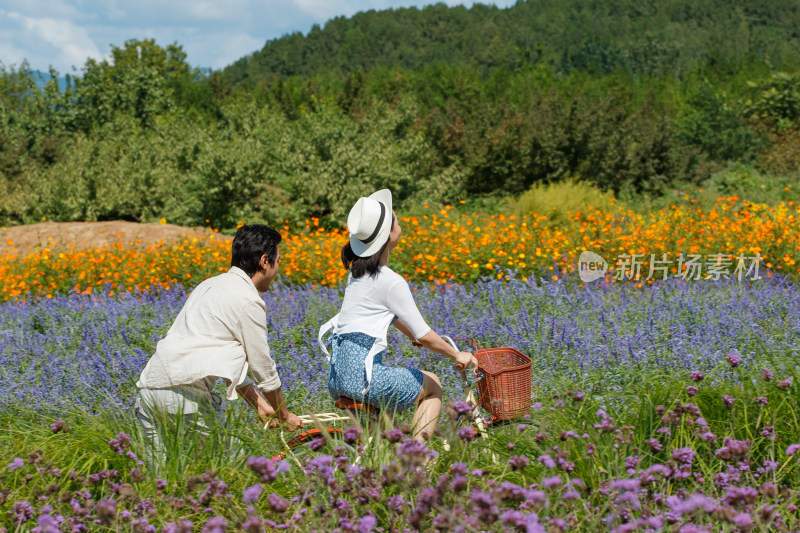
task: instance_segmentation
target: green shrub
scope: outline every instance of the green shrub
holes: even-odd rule
[[[548,222],[557,225],[562,225],[567,222],[569,215],[580,212],[585,213],[594,209],[608,209],[615,201],[612,193],[603,191],[585,181],[571,177],[563,181],[546,184],[537,184],[515,199],[509,200],[512,213],[518,216],[534,214],[548,216]]]
[[[748,128],[745,109],[740,105],[729,102],[726,96],[718,92],[707,83],[703,83],[688,100],[688,108],[677,121],[677,135],[680,140],[689,145],[698,147],[714,161],[738,160],[748,160],[752,159],[760,143],[752,131]]]

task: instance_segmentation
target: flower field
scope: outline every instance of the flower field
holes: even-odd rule
[[[136,376],[185,300],[187,291],[181,286],[110,294],[111,289],[3,304],[0,314],[0,419],[5,430],[0,436],[0,520],[9,530],[64,531],[558,531],[797,531],[800,526],[800,423],[797,390],[800,289],[782,275],[743,285],[733,281],[659,281],[642,288],[620,282],[583,286],[560,281],[513,278],[484,280],[469,284],[416,284],[415,295],[422,312],[437,331],[474,337],[485,346],[511,345],[532,356],[534,405],[526,418],[490,430],[488,442],[451,429],[446,414],[440,424],[454,447],[446,451],[436,435],[427,448],[406,437],[403,416],[361,451],[358,464],[346,442],[326,442],[306,460],[271,460],[281,447],[278,431],[263,433],[240,401],[228,406],[229,425],[212,432],[208,442],[186,439],[175,443],[185,452],[153,471],[143,462],[144,447],[130,410]],[[293,411],[332,410],[325,386],[326,363],[315,347],[316,328],[339,307],[341,289],[313,284],[279,284],[266,293],[271,342]],[[443,378],[446,398],[456,398],[455,374],[442,357],[414,348],[393,331],[387,361],[430,368]],[[231,434],[237,438],[237,448],[226,445]]]
[[[3,256],[0,269],[0,531],[336,531],[340,532],[423,531],[800,531],[800,403],[797,392],[800,355],[800,314],[798,209],[791,204],[768,208],[724,197],[709,211],[682,205],[645,216],[610,205],[606,210],[570,214],[567,223],[556,226],[544,216],[481,215],[450,208],[401,217],[402,239],[391,265],[410,279],[419,308],[435,331],[474,339],[485,346],[512,346],[532,357],[532,411],[521,420],[491,428],[485,441],[468,428],[456,431],[449,415],[464,406],[445,408],[437,435],[426,446],[408,438],[410,412],[366,442],[367,428],[351,427],[340,441],[316,442],[310,456],[276,458],[283,445],[279,431],[264,432],[242,401],[227,405],[227,423],[212,428],[207,438],[177,434],[166,464],[148,466],[142,436],[131,413],[136,378],[196,283],[228,268],[230,240],[217,234],[176,243],[120,243],[100,249],[55,242]],[[270,339],[291,410],[304,413],[334,410],[326,388],[327,364],[316,346],[317,327],[337,311],[342,297],[339,249],[346,240],[344,231],[319,228],[313,220],[297,231],[284,227],[282,276],[265,295]],[[693,278],[676,262],[665,276],[646,276],[649,255],[677,257],[680,252],[709,259],[720,254],[764,258],[759,280],[707,273]],[[416,348],[393,329],[386,362],[429,369],[441,376],[447,400],[459,399],[457,375],[442,357]],[[579,281],[577,259],[584,250],[594,251],[610,263],[604,280],[586,284]],[[627,275],[617,256],[644,257],[641,276]]]
[[[607,260],[610,269],[606,276],[610,281],[620,276],[640,284],[688,273],[678,262],[679,254],[695,255],[706,264],[718,262],[717,255],[730,256],[723,273],[733,276],[738,256],[748,260],[761,255],[760,276],[782,273],[796,279],[800,273],[800,207],[791,202],[772,207],[747,203],[736,197],[720,198],[710,211],[683,205],[644,215],[612,205],[603,210],[570,214],[568,223],[554,227],[544,215],[520,216],[468,214],[448,208],[415,216],[401,216],[402,242],[393,255],[394,269],[416,282],[471,282],[487,276],[501,278],[514,270],[522,277],[557,278],[576,273],[578,258],[583,250],[595,251]],[[0,300],[36,296],[48,298],[71,292],[90,293],[102,287],[118,292],[180,285],[190,288],[204,278],[228,269],[230,241],[214,234],[206,238],[191,238],[178,243],[121,243],[101,248],[78,249],[74,243],[45,242],[35,250],[19,250],[0,258]],[[284,234],[282,276],[289,282],[336,286],[344,275],[338,252],[347,239],[345,230],[325,230],[313,219],[303,228],[282,227]],[[638,256],[642,266],[639,277],[616,265],[623,255]],[[657,261],[666,258],[668,272],[649,272],[652,254]],[[713,274],[701,271],[700,278]]]

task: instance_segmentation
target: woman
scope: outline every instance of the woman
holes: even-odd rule
[[[343,263],[349,274],[341,311],[320,329],[319,339],[324,351],[329,354],[321,339],[328,331],[332,331],[328,387],[332,398],[344,397],[399,412],[418,404],[413,420],[414,436],[422,442],[435,432],[442,401],[441,381],[433,373],[412,368],[386,367],[381,360],[387,346],[387,329],[392,324],[411,339],[414,345],[424,347],[454,360],[459,371],[471,366],[477,369],[479,363],[470,352],[458,352],[426,324],[414,302],[410,288],[404,278],[387,267],[391,252],[399,242],[401,229],[392,209],[391,191],[384,189],[357,201],[348,216],[347,225],[350,232],[350,242],[343,247],[341,254]]]

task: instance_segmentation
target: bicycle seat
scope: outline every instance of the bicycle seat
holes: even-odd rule
[[[371,414],[377,414],[381,411],[378,408],[366,403],[360,403],[346,397],[339,397],[335,402],[335,407],[342,410],[361,411]]]

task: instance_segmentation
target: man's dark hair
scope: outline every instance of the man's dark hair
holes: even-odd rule
[[[233,240],[231,266],[241,268],[251,278],[259,269],[260,258],[266,253],[270,265],[274,267],[278,252],[277,247],[282,239],[281,235],[275,230],[265,225],[255,224],[241,226],[237,231]]]

